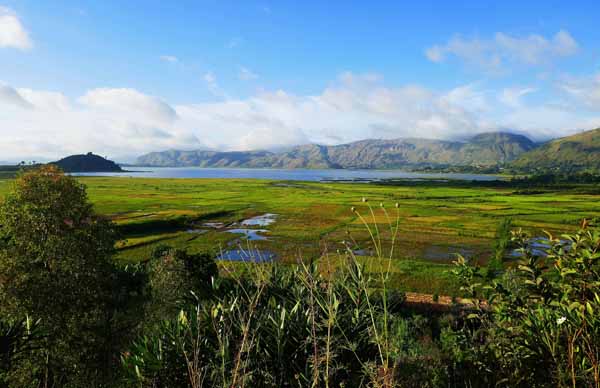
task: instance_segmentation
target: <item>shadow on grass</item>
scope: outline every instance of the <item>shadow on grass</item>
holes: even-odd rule
[[[181,231],[187,229],[200,222],[230,216],[236,213],[236,211],[231,210],[229,211],[221,211],[213,212],[194,217],[192,216],[182,216],[164,219],[153,219],[117,225],[117,229],[120,235],[124,238],[142,237],[155,234]]]
[[[179,236],[177,235],[168,235],[170,236],[166,236],[158,237],[154,239],[143,241],[141,242],[128,245],[117,248],[117,250],[121,252],[139,248],[152,245],[169,240],[171,240]]]

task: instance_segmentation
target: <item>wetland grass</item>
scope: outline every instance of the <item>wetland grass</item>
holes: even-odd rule
[[[97,212],[109,217],[117,224],[122,238],[118,245],[118,260],[133,262],[146,260],[157,245],[166,244],[195,253],[205,252],[218,255],[221,248],[233,243],[241,236],[221,230],[231,225],[270,213],[278,215],[268,227],[268,240],[256,241],[255,246],[275,254],[280,262],[295,265],[300,254],[305,260],[317,260],[326,252],[345,251],[349,232],[356,249],[372,255],[382,248],[377,239],[385,235],[383,230],[391,215],[383,211],[372,214],[369,205],[381,203],[398,203],[397,211],[401,219],[390,262],[390,282],[404,291],[455,293],[457,288],[449,274],[454,253],[466,253],[484,264],[494,253],[493,247],[497,226],[503,219],[511,218],[513,227],[526,229],[533,235],[541,235],[543,230],[554,232],[572,232],[583,218],[600,217],[600,201],[590,191],[594,186],[561,187],[537,193],[522,193],[510,187],[492,187],[482,184],[410,182],[405,184],[387,184],[296,182],[290,185],[285,182],[253,179],[169,179],[147,178],[80,177]],[[364,223],[356,213],[348,210],[353,206],[372,224],[370,232],[364,228]],[[376,266],[368,256],[355,258],[369,266]],[[220,228],[204,227],[209,223],[218,223]],[[0,195],[10,186],[1,184]],[[196,229],[208,230],[200,233],[187,233]],[[359,202],[362,197],[369,197],[369,202]],[[263,227],[250,225],[249,229]],[[375,244],[370,234],[377,238]]]

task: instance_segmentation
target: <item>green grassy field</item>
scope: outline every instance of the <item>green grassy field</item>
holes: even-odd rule
[[[483,262],[490,253],[496,226],[504,217],[512,217],[515,227],[521,227],[537,236],[544,230],[557,233],[575,230],[582,218],[600,217],[600,203],[597,191],[578,187],[537,194],[520,194],[516,189],[424,184],[395,186],[358,183],[289,182],[260,180],[120,178],[87,177],[79,179],[88,186],[88,193],[98,212],[111,217],[119,226],[124,239],[119,244],[119,260],[144,261],[159,243],[188,249],[193,252],[208,251],[217,254],[240,245],[247,247],[242,235],[201,227],[204,222],[235,223],[250,217],[267,213],[277,213],[276,222],[268,226],[267,240],[252,242],[253,246],[275,253],[281,261],[288,263],[319,258],[325,255],[337,256],[339,250],[344,250],[344,241],[351,241],[351,247],[369,252],[374,248],[363,222],[350,210],[353,205],[373,227],[376,222],[387,255],[390,245],[390,234],[387,217],[380,207],[380,201],[384,204],[392,223],[399,217],[399,233],[393,256],[393,278],[395,286],[404,290],[449,293],[457,291],[449,272],[454,253],[461,253]],[[0,195],[9,188],[10,180],[0,180]],[[188,229],[209,229],[202,234],[188,233]],[[374,208],[375,220],[371,215],[368,204]],[[369,204],[361,202],[362,197],[369,198]]]

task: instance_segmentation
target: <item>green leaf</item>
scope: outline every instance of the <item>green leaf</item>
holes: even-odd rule
[[[579,302],[575,301],[576,302],[572,302],[568,307],[568,311],[571,312],[572,310],[581,308],[581,304]]]

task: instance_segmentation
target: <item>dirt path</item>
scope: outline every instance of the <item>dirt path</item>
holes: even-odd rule
[[[461,298],[455,298],[454,302],[452,297],[439,295],[435,301],[433,294],[428,294],[409,292],[405,292],[406,299],[404,304],[411,307],[428,310],[429,311],[436,311],[443,312],[441,311],[460,310],[474,308],[474,304],[469,300]]]

